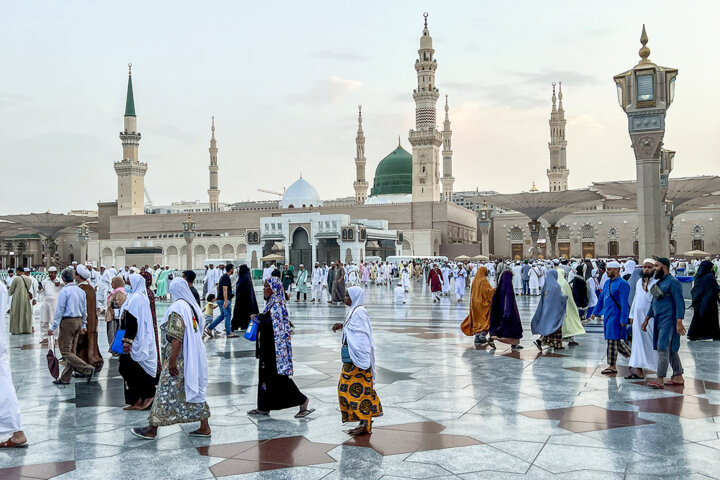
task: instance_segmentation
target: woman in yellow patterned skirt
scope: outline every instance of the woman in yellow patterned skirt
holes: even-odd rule
[[[342,344],[343,348],[343,366],[338,387],[339,402],[343,423],[359,421],[359,426],[346,432],[351,435],[371,434],[372,418],[382,416],[382,406],[374,388],[375,367],[374,346],[369,315],[363,304],[364,296],[362,287],[353,286],[347,289],[345,304],[350,307],[350,312],[344,324],[339,323],[333,324],[332,331],[343,330]]]

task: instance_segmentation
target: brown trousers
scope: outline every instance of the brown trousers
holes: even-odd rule
[[[82,318],[76,318],[64,317],[61,321],[59,329],[58,345],[62,358],[66,361],[66,366],[61,375],[59,380],[68,384],[71,380],[71,376],[74,370],[87,375],[93,372],[93,367],[85,362],[76,355],[77,344],[82,327]]]

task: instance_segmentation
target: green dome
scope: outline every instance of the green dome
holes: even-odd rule
[[[412,155],[400,146],[399,146],[382,160],[376,168],[373,187],[370,194],[372,196],[388,194],[412,194]]]

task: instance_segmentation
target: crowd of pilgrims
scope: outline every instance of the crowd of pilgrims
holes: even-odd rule
[[[125,410],[149,410],[148,426],[131,429],[134,436],[154,440],[159,426],[195,422],[201,425],[190,436],[210,437],[210,409],[206,401],[208,370],[204,341],[217,337],[215,328],[223,322],[227,339],[238,337],[235,331],[253,330],[259,367],[257,406],[248,415],[270,415],[270,411],[298,407],[297,419],[313,414],[308,398],[294,384],[291,337],[294,327],[288,316],[287,303],[295,292],[295,302],[306,302],[309,286],[313,303],[348,306],[346,321],[332,325],[332,331],[342,331],[341,344],[342,368],[337,392],[342,422],[358,422],[358,426],[346,432],[351,435],[372,433],[372,419],[384,413],[375,389],[375,355],[370,317],[364,305],[364,291],[372,285],[393,289],[393,303],[407,304],[412,283],[430,293],[435,305],[452,294],[459,303],[470,290],[469,313],[461,325],[463,334],[474,337],[475,344],[495,349],[497,340],[519,350],[523,331],[516,296],[541,296],[530,324],[536,348],[563,349],[563,340],[577,346],[576,337],[585,333],[584,323],[602,317],[608,364],[602,374],[616,374],[618,353],[629,358],[629,378],[643,379],[645,369],[656,369],[657,379],[647,384],[656,389],[684,383],[683,370],[678,354],[685,310],[682,288],[675,275],[694,274],[692,297],[693,318],[688,333],[689,340],[720,340],[718,313],[720,258],[687,263],[663,258],[647,258],[639,265],[631,258],[621,261],[558,259],[552,261],[434,262],[423,260],[395,265],[387,262],[315,264],[312,270],[267,264],[262,271],[264,306],[261,312],[248,266],[208,265],[203,278],[202,297],[195,287],[195,271],[178,272],[158,266],[111,268],[74,264],[60,272],[52,266],[41,283],[21,268],[0,285],[0,312],[9,311],[10,334],[33,334],[32,311],[41,292],[40,321],[45,343],[56,343],[66,367],[53,383],[66,386],[74,376],[90,382],[105,365],[98,347],[99,319],[104,317],[110,357],[118,357],[119,371],[124,380]],[[5,314],[0,315],[0,395],[0,440],[0,448],[28,446],[20,422],[20,410],[10,374]],[[173,301],[161,319],[156,318],[156,299]],[[673,373],[666,382],[668,365]]]

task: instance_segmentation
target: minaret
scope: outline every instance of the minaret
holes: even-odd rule
[[[409,140],[412,147],[413,171],[412,202],[430,201],[435,202],[440,201],[440,187],[439,148],[442,143],[443,138],[436,125],[436,105],[439,95],[438,90],[435,86],[435,72],[437,65],[427,24],[428,13],[424,13],[425,23],[420,41],[419,58],[415,61],[418,83],[417,89],[413,90],[413,97],[416,103],[416,129],[409,132]]]
[[[549,122],[550,130],[550,141],[548,144],[550,155],[550,167],[547,171],[549,183],[549,191],[563,191],[568,189],[568,182],[569,170],[567,169],[566,150],[567,143],[565,135],[565,129],[566,123],[562,101],[563,97],[562,90],[562,85],[560,81],[557,98],[555,92],[555,83],[553,83],[552,109]],[[556,108],[556,101],[560,102]]]
[[[452,151],[451,140],[452,132],[449,117],[449,112],[448,97],[446,94],[445,114],[444,127],[442,132],[443,146],[442,154],[443,160],[443,175],[441,179],[444,200],[452,203],[454,178],[452,175]]]
[[[219,168],[217,162],[217,156],[218,150],[215,137],[215,131],[214,116],[212,117],[210,147],[209,150],[210,155],[209,176],[209,188],[208,192],[210,205],[210,211],[219,211],[219,197],[220,191],[218,188],[218,172]]]
[[[144,179],[147,169],[147,163],[138,162],[138,149],[141,135],[137,130],[137,120],[135,110],[131,70],[132,64],[128,64],[129,72],[124,120],[124,131],[119,134],[123,148],[123,160],[114,163],[114,168],[118,177],[118,215],[144,215]]]
[[[365,140],[364,133],[362,129],[362,106],[358,104],[358,129],[356,137],[356,155],[355,159],[356,171],[356,180],[353,184],[355,191],[356,204],[364,204],[367,199],[367,193],[369,185],[366,180],[365,171],[366,162],[365,153]]]

